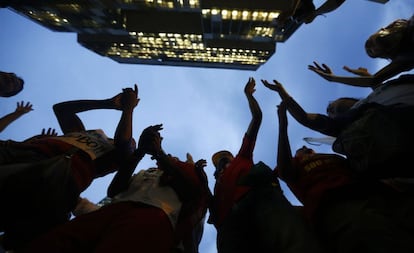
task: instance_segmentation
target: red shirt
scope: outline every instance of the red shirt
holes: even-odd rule
[[[175,239],[177,243],[183,240],[189,240],[192,236],[193,230],[198,223],[203,221],[206,213],[210,198],[210,190],[209,192],[207,177],[202,169],[198,172],[193,163],[184,162],[172,157],[169,157],[170,163],[178,169],[176,177],[171,180],[177,180],[175,185],[180,187],[173,187],[183,202],[183,205],[179,215],[178,222],[175,229]]]
[[[234,158],[228,166],[223,172],[220,178],[216,182],[214,190],[213,206],[211,211],[214,213],[210,221],[217,227],[221,225],[235,203],[249,191],[251,187],[238,185],[238,180],[242,177],[248,174],[253,165],[253,152],[255,144],[255,139],[250,139],[246,134],[243,139],[243,142],[238,154]]]
[[[86,153],[80,151],[73,154],[71,161],[71,172],[74,179],[77,185],[79,192],[81,192],[88,188],[92,182],[95,178],[103,176],[116,171],[117,167],[113,164],[106,164],[106,170],[101,173],[98,172],[99,170],[96,165],[96,162],[89,157]],[[39,152],[49,157],[54,157],[52,156],[63,154],[71,150],[74,146],[65,142],[52,138],[45,138],[36,140],[31,143]]]
[[[309,218],[313,216],[322,199],[328,191],[353,183],[352,182],[349,166],[347,160],[341,156],[334,154],[315,154],[315,155],[305,160],[300,160],[296,158],[293,158],[293,165],[298,172],[298,175],[296,179],[283,179],[295,195],[302,203],[304,206],[305,215]]]

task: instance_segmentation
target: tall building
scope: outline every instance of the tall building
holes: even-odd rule
[[[293,0],[155,0],[0,0],[0,6],[6,7],[54,31],[61,32],[75,32],[80,44],[100,55],[108,57],[120,63],[224,68],[251,70],[255,70],[263,64],[276,52],[276,42],[285,42],[302,23],[291,19],[282,26],[278,26],[276,17],[285,12],[291,12],[297,2]]]

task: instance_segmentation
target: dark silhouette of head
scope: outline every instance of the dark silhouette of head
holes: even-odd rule
[[[232,153],[226,150],[222,150],[215,153],[212,157],[212,161],[216,169],[214,175],[215,178],[217,179],[219,176],[234,157],[233,157]]]
[[[358,101],[360,101],[358,99],[349,97],[341,97],[329,103],[327,107],[327,115],[331,118],[336,118],[341,116],[345,113]]]
[[[410,33],[409,25],[409,21],[405,19],[399,19],[394,21],[384,28],[379,29],[376,33],[372,34],[367,40],[365,44],[365,48],[368,55],[373,58],[378,58],[391,59],[391,60],[403,52],[406,48],[404,44],[408,35],[407,33]]]
[[[22,91],[24,86],[24,80],[13,73],[11,73],[0,71],[0,96],[3,97],[10,97],[15,95]]]

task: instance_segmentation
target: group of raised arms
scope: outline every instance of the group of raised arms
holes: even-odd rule
[[[23,141],[0,140],[0,218],[1,246],[6,252],[21,253],[117,253],[199,253],[205,223],[212,224],[217,229],[216,247],[218,253],[278,252],[283,253],[378,253],[383,252],[414,253],[414,182],[414,169],[411,163],[414,138],[414,75],[401,73],[414,69],[414,16],[409,19],[398,19],[369,37],[365,45],[367,54],[372,57],[389,59],[391,63],[374,74],[362,67],[355,69],[343,67],[357,76],[349,77],[335,76],[327,65],[315,62],[308,68],[329,81],[364,87],[372,87],[372,92],[364,99],[342,97],[328,104],[326,114],[306,112],[278,81],[260,80],[264,87],[278,94],[281,102],[277,104],[277,165],[270,166],[261,161],[254,163],[253,155],[256,142],[264,115],[255,96],[256,80],[251,76],[244,88],[251,119],[237,153],[222,149],[212,155],[215,183],[213,191],[209,189],[207,175],[204,170],[208,161],[202,158],[195,161],[189,152],[184,161],[162,149],[162,124],[148,126],[135,139],[132,125],[135,107],[139,106],[138,85],[124,89],[114,96],[99,100],[74,100],[53,104],[53,110],[63,134],[59,135],[55,130],[50,128]],[[334,138],[331,153],[319,153],[306,145],[293,152],[289,142],[288,113],[303,126]],[[100,129],[87,129],[77,113],[100,109],[122,111],[114,135],[109,137]],[[113,178],[107,188],[105,204],[93,203],[80,196],[94,180],[113,173]],[[12,73],[0,72],[0,96],[5,97],[13,96],[23,89],[23,80]],[[33,110],[30,103],[22,101],[17,103],[16,111],[0,119],[0,131],[22,115]],[[283,180],[302,205],[293,206],[286,197],[280,185]],[[146,154],[156,161],[153,168],[135,170]]]

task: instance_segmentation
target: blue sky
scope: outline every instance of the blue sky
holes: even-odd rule
[[[120,64],[110,59],[98,55],[79,45],[76,40],[76,34],[53,32],[8,9],[0,9],[0,70],[14,72],[25,80],[25,89],[19,94],[10,98],[0,98],[0,116],[15,110],[17,101],[31,101],[35,110],[23,116],[0,133],[0,139],[23,140],[40,132],[42,128],[54,128],[61,132],[52,110],[52,105],[62,101],[78,99],[99,99],[108,98],[120,92],[122,88],[138,84],[140,102],[134,113],[134,135],[137,139],[142,130],[149,125],[163,123],[164,150],[184,160],[187,152],[191,153],[195,160],[205,159],[209,162],[206,168],[212,190],[214,185],[213,168],[210,157],[216,150],[227,149],[236,154],[251,117],[243,90],[249,77],[256,78],[256,97],[263,111],[263,119],[254,154],[254,162],[263,161],[271,167],[276,166],[277,133],[278,126],[276,108],[280,101],[278,95],[263,86],[259,79],[278,80],[307,111],[324,113],[328,102],[342,96],[365,97],[371,89],[353,87],[327,82],[306,68],[314,61],[328,64],[337,75],[348,75],[341,67],[347,65],[352,68],[363,66],[373,73],[389,62],[385,60],[368,58],[363,45],[369,35],[398,18],[410,18],[414,13],[414,2],[410,0],[390,0],[386,5],[364,0],[351,0],[344,3],[341,7],[325,16],[319,16],[310,24],[304,24],[284,43],[276,44],[276,52],[268,62],[254,71]],[[108,135],[113,135],[121,112],[106,110],[98,110],[79,114],[88,129],[102,128]],[[292,150],[306,144],[301,138],[310,136],[317,137],[322,135],[298,124],[290,117],[289,130]],[[112,177],[111,175],[96,180],[82,195],[96,202],[105,197],[106,189]],[[211,225],[206,225],[200,253],[215,252],[215,228]],[[136,171],[154,165],[152,160],[145,158],[138,166]],[[321,152],[332,152],[329,146],[323,145],[314,148]],[[283,185],[284,192],[292,203],[298,203]],[[314,1],[317,6],[323,1]]]

